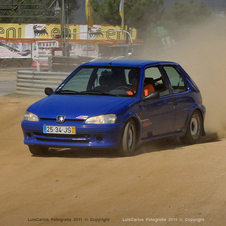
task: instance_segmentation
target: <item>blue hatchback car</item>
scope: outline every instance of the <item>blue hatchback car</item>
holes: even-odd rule
[[[57,147],[102,148],[118,150],[122,156],[129,156],[133,154],[138,146],[142,143],[162,138],[175,137],[180,137],[181,141],[187,144],[194,144],[200,141],[201,136],[205,136],[204,125],[205,108],[202,103],[202,98],[199,90],[197,86],[191,78],[180,65],[174,62],[158,61],[130,60],[117,60],[113,61],[102,61],[90,62],[83,64],[73,71],[59,86],[54,92],[51,88],[46,88],[45,92],[48,96],[40,100],[29,107],[25,113],[22,123],[22,127],[24,135],[24,143],[29,146],[30,152],[34,155],[42,155],[47,154],[50,147]]]

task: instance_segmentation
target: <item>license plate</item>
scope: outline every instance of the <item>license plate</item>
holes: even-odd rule
[[[76,132],[75,127],[67,126],[43,126],[43,133],[56,134],[75,134]]]

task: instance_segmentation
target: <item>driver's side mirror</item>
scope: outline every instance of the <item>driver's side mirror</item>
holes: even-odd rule
[[[152,92],[147,96],[143,97],[143,99],[144,101],[149,100],[159,99],[160,97],[160,92],[158,91],[154,91],[156,92]]]
[[[46,87],[44,92],[45,92],[46,95],[49,96],[53,93],[53,89],[48,87]]]

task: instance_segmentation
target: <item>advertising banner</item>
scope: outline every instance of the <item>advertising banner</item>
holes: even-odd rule
[[[28,24],[0,23],[0,38],[11,38],[20,40],[23,39],[36,39],[35,43],[10,43],[0,42],[0,58],[30,58],[34,59],[45,58],[45,61],[51,54],[51,48],[59,46],[61,35],[61,24]],[[71,25],[66,25],[65,33],[66,31],[65,37],[71,45],[70,56],[81,56],[98,57],[98,45],[96,44],[88,43],[89,40],[96,40],[103,41],[103,43],[108,43],[108,41],[112,41],[121,40],[121,32],[119,26],[101,25],[94,25],[88,29],[88,25]],[[135,29],[130,29],[130,34],[132,39],[136,39],[137,34]],[[77,40],[87,40],[87,44],[84,43],[82,44],[74,42]],[[124,33],[124,39],[126,39],[126,33]],[[52,40],[55,39],[55,42]]]
[[[0,58],[31,58],[31,43],[0,43]]]
[[[0,23],[0,38],[16,38],[20,39],[23,38],[54,39],[61,36],[61,24],[12,24]],[[119,26],[102,25],[93,25],[89,30],[89,32],[87,36],[88,25],[73,25],[69,24],[71,25],[66,26],[66,32],[65,36],[69,35],[69,39],[84,39],[109,40],[121,40],[121,34]],[[130,29],[130,33],[133,39],[136,39],[137,34],[136,33],[136,29]]]

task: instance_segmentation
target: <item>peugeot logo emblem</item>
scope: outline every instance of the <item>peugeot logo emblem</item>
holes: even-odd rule
[[[66,117],[64,116],[57,116],[56,121],[59,123],[63,123],[65,121]]]

